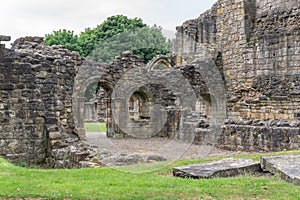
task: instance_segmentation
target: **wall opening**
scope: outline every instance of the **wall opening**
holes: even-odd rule
[[[154,71],[155,70],[161,70],[170,68],[169,64],[170,66],[170,64],[163,60],[162,60],[158,62],[153,66]]]
[[[210,118],[211,110],[211,102],[210,97],[211,96],[207,95],[203,97],[202,96],[197,100],[196,105],[196,111],[204,117],[206,118]]]
[[[99,89],[98,84],[97,82],[92,82],[86,89],[84,95],[85,99],[84,106],[84,122],[96,122],[98,121],[97,112],[97,106],[96,93],[97,93]]]
[[[145,92],[139,91],[137,91],[133,93],[130,98],[128,104],[129,117],[136,122],[141,121],[145,121],[150,120],[149,106],[149,101],[148,97]]]
[[[107,133],[108,129],[112,126],[111,123],[111,111],[110,107],[111,99],[112,88],[109,83],[104,82],[100,81],[91,83],[86,89],[84,93],[85,97],[84,108],[84,127],[86,132],[103,132]]]

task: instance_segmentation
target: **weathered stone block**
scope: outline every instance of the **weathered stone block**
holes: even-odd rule
[[[275,155],[271,156],[267,156],[261,157],[261,168],[265,171],[267,171],[279,176],[283,179],[289,182],[293,183],[297,185],[300,185],[300,167],[299,169],[300,163],[300,155]]]
[[[11,37],[9,36],[0,35],[0,41],[10,41],[11,39]]]
[[[5,83],[1,84],[0,85],[0,90],[13,90],[15,88],[13,84]]]
[[[260,172],[260,166],[259,162],[254,162],[253,160],[249,159],[248,159],[227,158],[222,160],[192,165],[190,165],[182,167],[175,167],[173,170],[173,175],[178,177],[187,178],[204,178],[223,177],[227,177],[236,176],[242,173],[245,174],[249,174],[253,173]]]

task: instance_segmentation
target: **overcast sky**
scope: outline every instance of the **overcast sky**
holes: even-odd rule
[[[7,0],[1,2],[0,21],[0,34],[12,36],[12,41],[23,36],[42,36],[55,30],[64,29],[73,30],[77,35],[88,27],[94,28],[108,17],[117,14],[122,14],[131,17],[137,17],[142,18],[144,22],[150,25],[157,24],[168,30],[175,31],[175,27],[182,24],[185,20],[198,17],[201,13],[210,8],[216,0],[125,0],[39,0]]]

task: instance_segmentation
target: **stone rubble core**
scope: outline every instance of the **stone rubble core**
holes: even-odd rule
[[[292,183],[296,185],[300,185],[300,172],[299,168],[300,162],[300,155],[273,155],[269,156],[265,156],[261,157],[260,162],[256,162],[250,159],[232,158],[228,158],[216,161],[208,162],[180,167],[173,168],[173,175],[177,177],[186,178],[193,178],[197,179],[202,178],[208,178],[229,177],[248,174],[256,174],[271,173],[274,175],[279,175],[279,177],[288,182]]]

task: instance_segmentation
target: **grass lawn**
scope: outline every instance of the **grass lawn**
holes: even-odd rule
[[[59,170],[55,169],[51,170],[31,169],[22,168],[15,166],[0,158],[0,198],[38,198],[61,199],[224,199],[228,200],[233,199],[286,199],[300,199],[300,187],[285,182],[275,177],[254,177],[249,175],[232,178],[201,179],[199,180],[175,178],[171,176],[172,167],[218,159],[221,158],[215,158],[196,160],[175,161],[172,165],[156,171],[147,173],[127,173],[117,169],[111,168],[85,169],[65,169]],[[257,160],[260,155],[242,155],[238,157],[251,158]],[[144,167],[142,165],[132,167]],[[299,151],[292,153],[300,153]]]
[[[87,133],[88,132],[106,132],[106,124],[104,123],[86,123],[85,122],[84,127]]]

